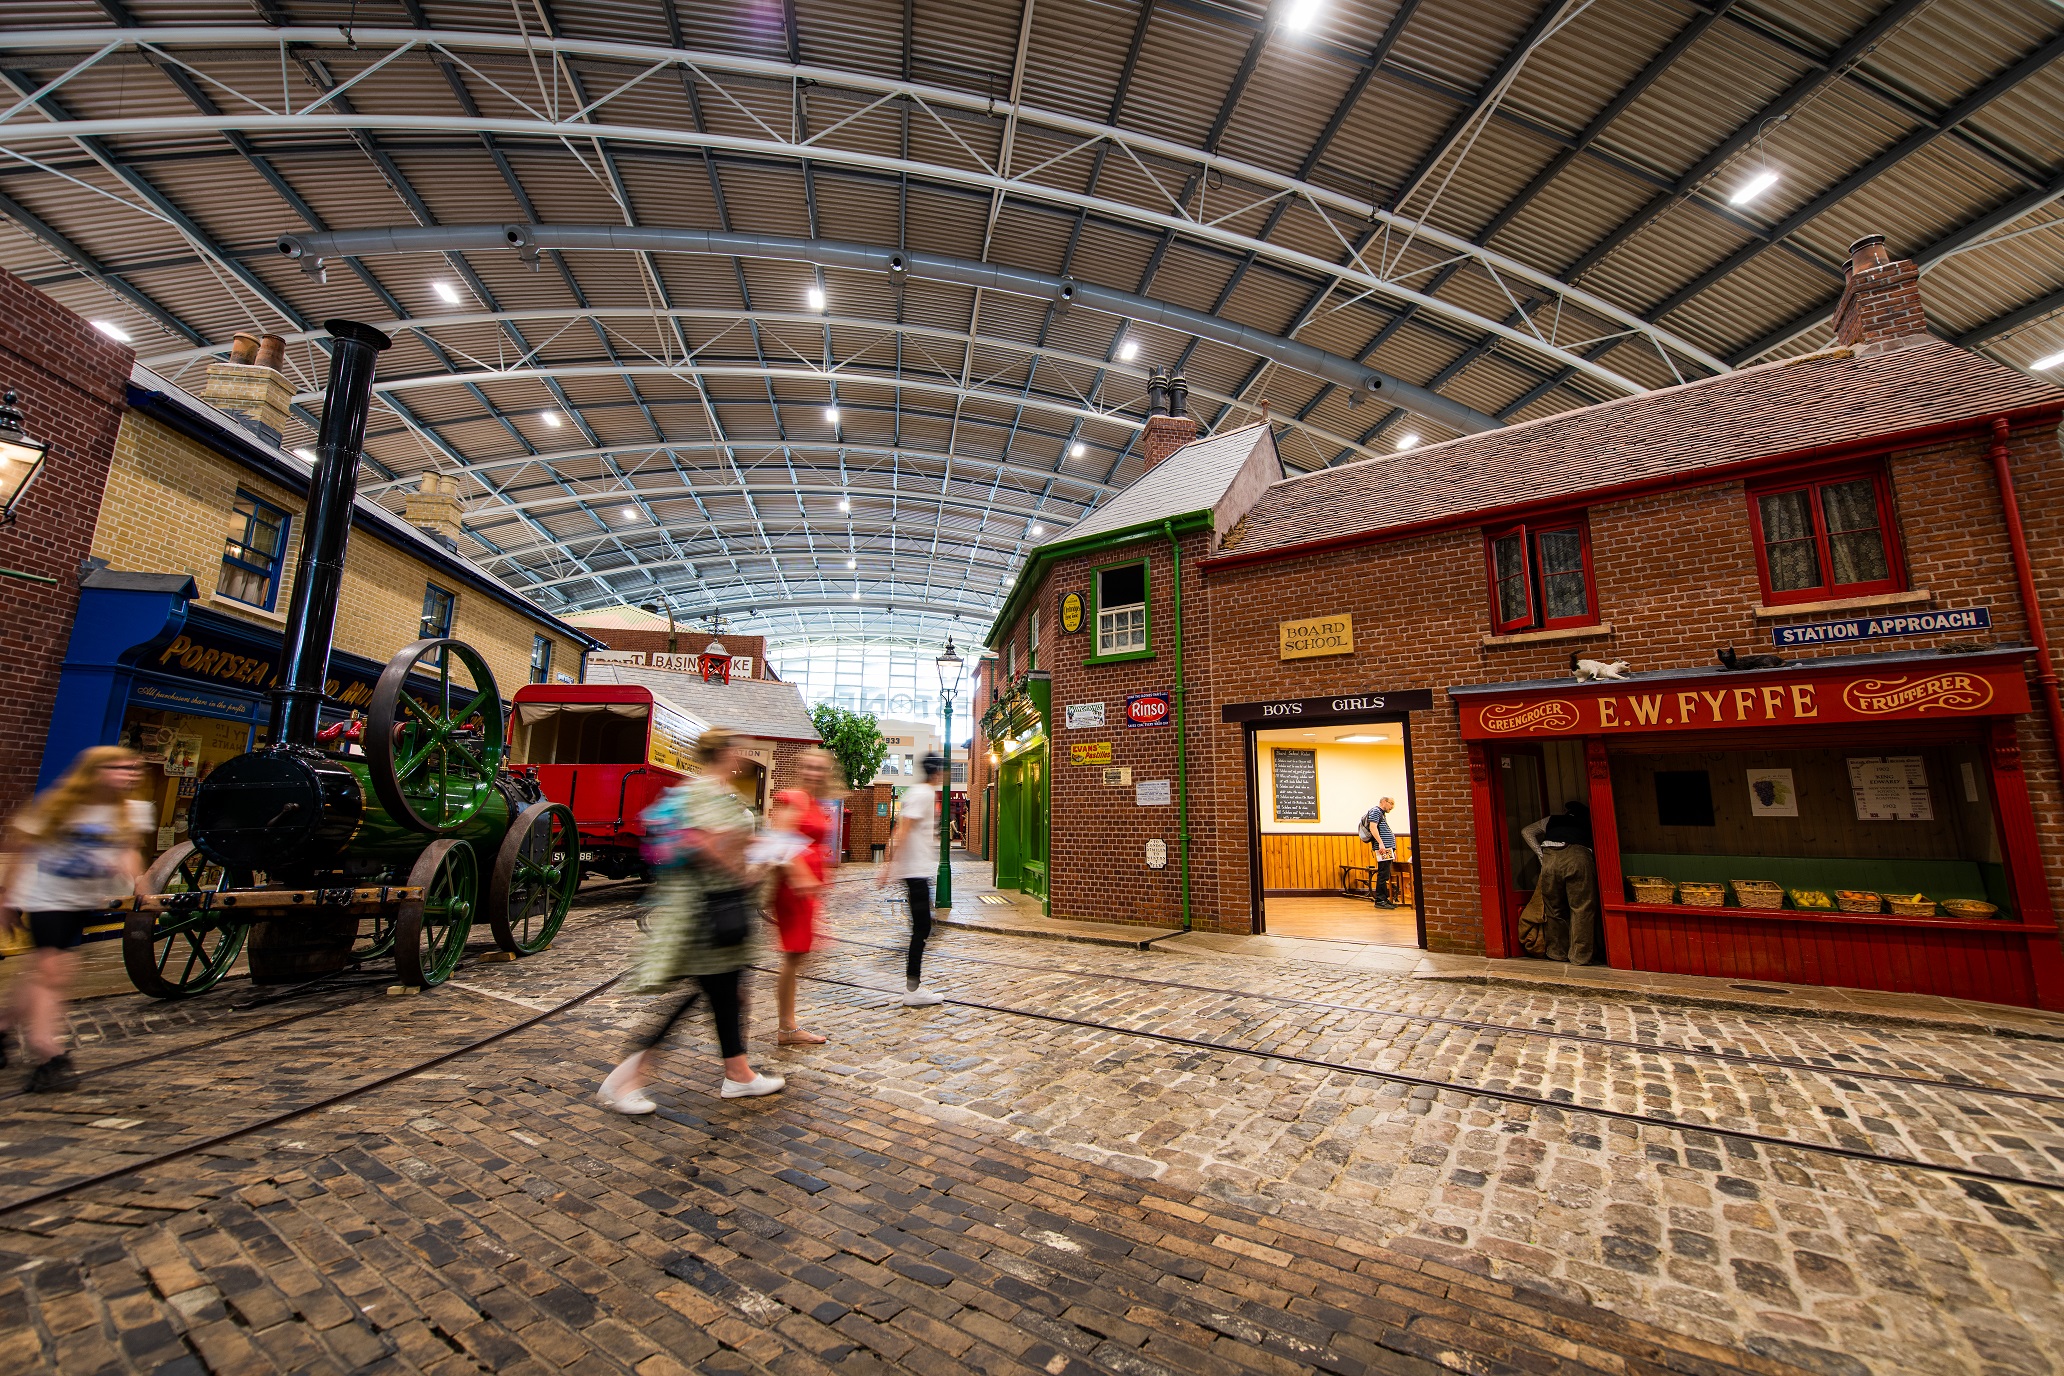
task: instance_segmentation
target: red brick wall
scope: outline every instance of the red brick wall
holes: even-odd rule
[[[846,839],[845,859],[849,862],[867,863],[871,855],[871,847],[875,845],[887,846],[894,823],[894,787],[887,784],[874,784],[848,794],[845,802],[853,820]],[[878,816],[879,805],[889,804],[890,816]]]
[[[0,270],[0,390],[16,390],[27,433],[51,444],[43,471],[17,507],[15,523],[0,529],[0,567],[55,578],[53,585],[0,577],[6,615],[0,617],[0,692],[11,709],[0,718],[0,818],[9,815],[32,794],[56,697],[59,672],[77,608],[80,567],[89,552],[121,418],[133,353],[4,270]]]
[[[1193,922],[1199,929],[1248,930],[1250,907],[1244,735],[1219,721],[1220,704],[1361,690],[1435,689],[1434,709],[1411,717],[1414,853],[1432,950],[1480,953],[1483,943],[1468,765],[1447,686],[1567,675],[1570,653],[1629,660],[1636,672],[1708,665],[1722,644],[1767,653],[1774,621],[1753,615],[1761,597],[1744,487],[1739,481],[1596,505],[1588,512],[1598,616],[1613,632],[1582,640],[1485,647],[1489,619],[1482,530],[1473,527],[1268,563],[1195,571],[1196,536],[1184,545]],[[1102,789],[1096,768],[1068,763],[1070,743],[1111,739],[1116,764],[1132,764],[1135,778],[1173,777],[1173,728],[1067,731],[1066,704],[1103,699],[1110,721],[1121,722],[1125,693],[1172,689],[1167,543],[1158,539],[1138,546],[1152,555],[1153,661],[1084,667],[1092,632],[1047,635],[1040,660],[1054,675],[1053,915],[1134,923],[1170,921],[1178,914],[1175,808],[1135,808],[1130,790]],[[1896,452],[1888,460],[1910,588],[1929,590],[1934,608],[1990,605],[1994,628],[1978,638],[2008,644],[2027,640],[1986,439],[1975,437]],[[2064,637],[2064,459],[2054,427],[2029,427],[2013,434],[2010,450],[2040,592],[2052,630]],[[2054,903],[2064,912],[2064,788],[2041,712],[2019,722],[2023,760],[2045,845]],[[1354,616],[1357,651],[1349,656],[1279,661],[1277,623],[1291,617],[1345,612]],[[1043,628],[1059,624],[1051,605],[1067,590],[1087,587],[1087,568],[1114,555],[1060,562],[1039,592]],[[1816,650],[1785,650],[1787,657],[1928,648],[1964,636],[1941,634]],[[1139,856],[1150,834],[1169,841],[1170,868],[1148,872]],[[1855,613],[1794,613],[1783,620],[1808,621]]]
[[[982,718],[993,700],[989,686],[997,670],[997,661],[983,661],[979,666],[971,696],[972,744],[968,765],[966,794],[969,800],[969,813],[963,837],[963,848],[973,857],[992,859],[989,847],[989,808],[987,790],[995,776],[988,757],[990,745],[981,728]],[[1054,632],[1058,634],[1058,621]]]

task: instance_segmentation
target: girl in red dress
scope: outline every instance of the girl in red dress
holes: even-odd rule
[[[837,761],[828,752],[815,749],[803,752],[797,763],[797,776],[802,788],[781,790],[774,795],[770,823],[773,830],[799,833],[810,844],[782,867],[777,877],[772,906],[783,960],[776,985],[779,1022],[777,1040],[780,1045],[820,1045],[827,1038],[801,1029],[796,1022],[796,995],[799,971],[806,956],[818,942],[818,914],[831,860],[831,817],[820,801],[830,793]]]

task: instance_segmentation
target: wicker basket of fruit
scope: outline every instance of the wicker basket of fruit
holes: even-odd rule
[[[1811,911],[1832,911],[1836,907],[1833,899],[1826,891],[1802,889],[1793,889],[1788,892],[1795,909]]]
[[[1774,882],[1759,880],[1736,880],[1731,882],[1736,902],[1741,908],[1776,909],[1783,907],[1784,889]]]
[[[1723,885],[1717,882],[1694,882],[1688,881],[1678,885],[1678,901],[1684,905],[1702,907],[1721,907],[1724,903],[1725,890]]]
[[[1836,895],[1837,904],[1841,911],[1849,913],[1865,913],[1874,914],[1883,911],[1882,897],[1876,892],[1852,890],[1837,890]]]
[[[1995,917],[1999,911],[1996,905],[1978,900],[1953,898],[1946,898],[1939,903],[1945,914],[1953,918],[1965,920],[1983,920]]]
[[[1628,876],[1628,882],[1633,888],[1635,902],[1645,904],[1670,904],[1676,900],[1676,882],[1665,877],[1649,876]]]
[[[1928,898],[1923,894],[1918,893],[1911,895],[1886,895],[1886,902],[1892,913],[1899,916],[1916,917],[1931,917],[1937,915],[1937,907],[1934,901]]]

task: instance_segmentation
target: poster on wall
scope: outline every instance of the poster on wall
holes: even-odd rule
[[[1934,817],[1923,758],[1918,756],[1851,757],[1846,761],[1852,784],[1858,820],[1887,820],[1932,821]]]
[[[1105,702],[1099,702],[1070,704],[1066,706],[1065,721],[1067,729],[1079,729],[1098,728],[1105,725]]]
[[[1746,777],[1750,791],[1751,814],[1757,817],[1795,817],[1799,815],[1796,789],[1792,770],[1787,768],[1772,769],[1747,769]]]
[[[164,770],[168,777],[190,778],[197,774],[202,741],[198,735],[173,734],[167,746],[164,761]]]
[[[1135,786],[1136,806],[1156,806],[1169,805],[1172,800],[1170,781],[1166,779],[1138,781]]]

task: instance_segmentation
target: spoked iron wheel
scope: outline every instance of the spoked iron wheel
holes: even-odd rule
[[[524,809],[512,823],[498,851],[486,897],[487,914],[500,949],[526,956],[546,948],[559,931],[579,883],[579,837],[574,817],[565,805],[540,801]]]
[[[402,903],[395,925],[394,957],[402,984],[431,987],[445,981],[461,961],[472,923],[478,895],[478,872],[473,849],[464,841],[446,838],[432,842],[420,855],[407,878],[407,885],[424,889],[423,897]]]
[[[130,912],[122,938],[125,969],[139,992],[164,1000],[196,996],[218,983],[236,961],[244,945],[249,925],[219,911]],[[199,893],[251,886],[250,873],[227,872],[201,854],[188,841],[166,851],[137,883],[138,894]]]
[[[401,824],[422,834],[448,836],[461,827],[496,793],[496,774],[506,758],[502,706],[492,673],[479,653],[459,640],[445,638],[420,641],[395,655],[382,673],[370,704],[364,740],[370,781],[381,806]]]

